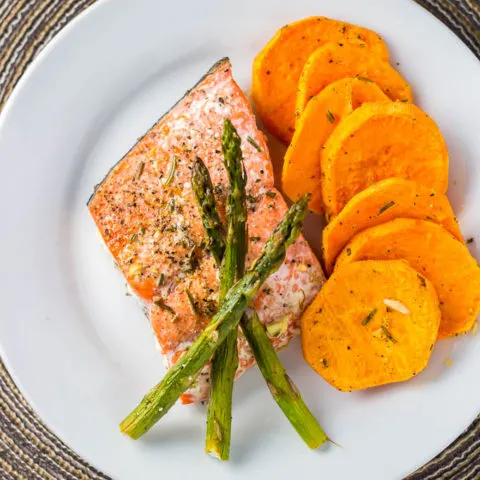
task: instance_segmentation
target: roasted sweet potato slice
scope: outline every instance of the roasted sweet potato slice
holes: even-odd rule
[[[296,116],[301,115],[310,99],[316,95],[326,87],[339,79],[351,77],[358,77],[375,82],[391,100],[400,100],[404,102],[412,102],[412,94],[410,86],[403,78],[387,61],[372,55],[363,48],[357,45],[340,42],[335,44],[331,42],[320,47],[311,54],[304,67],[299,78],[296,101]]]
[[[340,120],[351,112],[361,104],[368,101],[390,101],[387,97],[375,83],[357,79],[347,78],[333,83],[323,90],[311,100],[297,122],[295,133],[285,156],[282,175],[282,185],[284,193],[294,202],[305,193],[313,193],[321,180],[320,154],[326,141]],[[315,201],[310,203],[310,208],[317,213],[323,213],[323,203],[319,194]]]
[[[315,371],[334,387],[344,392],[408,380],[423,370],[427,364],[437,335],[441,316],[437,295],[431,283],[420,275],[404,260],[390,261],[368,261],[351,263],[342,267],[332,275],[302,317],[302,346],[305,359]]]
[[[251,93],[252,99],[257,113],[264,124],[276,137],[286,143],[291,140],[294,129],[294,114],[298,80],[303,67],[311,53],[321,45],[328,42],[347,42],[363,44],[365,49],[369,51],[371,55],[388,60],[387,48],[383,40],[373,31],[357,26],[323,17],[311,17],[283,26],[261,51],[254,60]]]
[[[442,134],[432,119],[420,109],[412,104],[397,102],[365,103],[342,120],[327,141],[321,156],[322,182],[323,198],[328,215],[337,215],[354,195],[380,180],[393,177],[411,179],[423,184],[439,193],[445,193],[448,183],[448,153]]]
[[[322,249],[325,267],[328,273],[331,273],[335,259],[347,243],[358,233],[366,229],[389,221],[396,218],[411,218],[429,220],[442,225],[459,240],[463,240],[458,224],[446,195],[436,192],[432,189],[412,181],[399,178],[390,178],[379,182],[369,187],[354,196],[337,216],[333,218],[323,231]]]
[[[471,329],[480,310],[480,268],[476,261],[470,254],[466,246],[441,226],[429,221],[409,219],[396,219],[381,225],[370,228],[356,235],[347,245],[337,259],[335,270],[340,269],[347,264],[358,260],[381,259],[406,259],[414,269],[431,281],[437,292],[440,301],[442,316],[439,332],[439,338],[465,333]]]

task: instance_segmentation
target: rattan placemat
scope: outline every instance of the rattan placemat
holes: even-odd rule
[[[0,360],[0,479],[48,479],[109,479],[78,456],[44,426],[20,393]],[[74,17],[96,0],[0,0],[0,111],[27,66],[49,40]],[[480,416],[454,443],[427,465],[411,476],[410,480],[437,480],[441,479],[472,480],[480,478]],[[453,30],[473,51],[480,59],[480,2],[476,0],[417,0]]]

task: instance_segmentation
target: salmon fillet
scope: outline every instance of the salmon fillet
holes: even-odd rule
[[[247,99],[233,79],[229,59],[223,59],[213,66],[194,88],[189,92],[147,132],[96,188],[89,202],[89,210],[105,242],[133,292],[145,302],[149,319],[161,352],[165,355],[167,366],[173,365],[197,338],[215,311],[218,296],[219,272],[211,253],[205,248],[204,231],[191,184],[191,171],[195,156],[202,158],[210,172],[221,216],[225,220],[224,207],[228,190],[228,181],[223,164],[221,137],[224,118],[230,118],[242,139],[242,149],[247,176],[248,222],[249,239],[247,265],[258,256],[264,243],[288,208],[274,185],[273,171],[264,135],[259,131]],[[322,268],[302,235],[288,250],[284,264],[267,281],[254,302],[260,320],[266,325],[276,350],[283,347],[299,332],[299,320],[302,312],[313,299],[324,281]],[[181,397],[184,404],[204,400],[208,396],[209,369],[207,364],[197,378],[192,388]],[[243,335],[238,333],[239,364],[237,376],[254,364],[254,358]]]

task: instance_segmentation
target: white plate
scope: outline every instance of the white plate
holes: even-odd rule
[[[306,0],[180,1],[171,2],[114,0],[101,2],[73,22],[48,46],[21,81],[1,117],[0,144],[3,178],[0,196],[2,271],[0,313],[1,350],[11,373],[42,418],[79,454],[117,479],[182,478],[290,478],[315,473],[325,479],[344,478],[392,479],[410,473],[448,445],[475,417],[480,407],[480,343],[477,335],[439,342],[427,370],[409,383],[352,394],[336,392],[304,364],[296,342],[281,357],[327,431],[343,448],[330,447],[318,452],[308,451],[276,408],[257,371],[251,371],[238,382],[235,394],[232,457],[230,464],[219,463],[203,454],[204,408],[200,406],[177,407],[145,438],[135,443],[119,433],[117,424],[164,372],[148,324],[133,298],[126,297],[124,283],[101,245],[85,205],[93,187],[129,147],[213,62],[229,54],[237,81],[247,90],[253,56],[282,24],[313,14],[321,14],[371,27],[384,36],[401,71],[413,84],[419,104],[438,122],[448,142],[452,160],[450,195],[466,237],[475,237],[472,251],[478,258],[480,186],[480,142],[478,113],[480,109],[480,67],[473,55],[449,30],[411,1]]]

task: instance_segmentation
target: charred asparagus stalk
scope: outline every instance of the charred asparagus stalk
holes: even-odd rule
[[[220,290],[219,303],[221,303],[237,278],[243,277],[246,252],[246,228],[247,212],[245,188],[246,178],[243,167],[241,147],[241,140],[229,119],[225,119],[222,140],[222,147],[224,158],[224,163],[228,176],[230,187],[226,205],[227,221],[227,231],[224,254],[220,269]],[[234,329],[216,351],[211,361],[210,390],[207,414],[207,422],[205,450],[209,454],[223,460],[228,460],[230,449],[233,387],[235,375],[238,365],[237,336],[237,329]],[[215,207],[215,201],[212,197],[207,203]],[[216,231],[217,236],[221,236],[221,231]]]
[[[328,438],[306,405],[293,381],[289,378],[268,337],[264,327],[255,312],[251,317],[244,315],[241,321],[241,327],[253,352],[260,370],[265,379],[272,395],[277,403],[300,436],[310,448],[314,449],[319,447]],[[209,232],[206,226],[215,223],[220,222],[214,199],[210,176],[208,170],[199,158],[194,165],[192,185],[194,189],[199,207],[200,214],[208,236]],[[214,257],[223,258],[223,252],[220,248],[214,253]],[[196,194],[201,191],[204,195]],[[219,241],[216,245],[222,245]],[[206,197],[211,197],[205,201]],[[205,204],[209,208],[204,208]]]
[[[267,278],[280,267],[285,258],[286,248],[295,241],[301,230],[307,209],[308,197],[305,196],[292,205],[281,221],[277,226],[264,246],[260,255],[243,277],[228,293],[219,309],[203,332],[176,364],[167,372],[162,381],[150,390],[135,409],[120,423],[120,430],[136,440],[150,429],[153,425],[165,415],[178,399],[193,383],[198,373],[212,356],[231,331],[236,329],[242,316]]]

